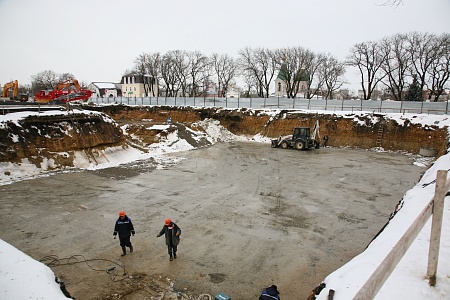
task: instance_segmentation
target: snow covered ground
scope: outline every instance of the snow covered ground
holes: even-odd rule
[[[35,260],[4,241],[0,239],[0,299],[43,299],[50,300],[67,299],[62,292],[59,285],[55,280],[55,276],[52,270],[45,265]]]
[[[365,251],[324,279],[326,287],[316,299],[328,299],[328,289],[336,290],[334,300],[351,299],[359,289],[434,195],[435,184],[423,185],[436,179],[436,170],[450,170],[450,153],[439,158],[421,179],[419,183],[404,195],[403,206],[382,233]],[[430,287],[425,277],[427,269],[428,250],[430,236],[431,220],[427,223],[393,273],[378,294],[375,299],[449,299],[450,291],[450,205],[445,203],[439,262],[436,287]],[[52,271],[43,264],[34,260],[0,239],[0,299],[67,299],[60,291]],[[173,152],[190,150],[194,148],[185,141],[179,138],[175,132],[169,135],[167,139],[155,146],[147,153],[131,148],[112,148],[107,150],[103,159],[96,165],[90,164],[81,154],[76,157],[76,168],[59,171],[69,172],[85,169],[104,168],[152,157],[158,161],[172,160],[167,154]],[[50,176],[49,165],[43,164],[40,169],[24,160],[21,164],[0,163],[0,185],[42,176]],[[210,142],[238,140],[252,140],[256,142],[269,142],[268,138],[257,136],[250,138],[235,136],[222,127],[217,121],[205,120],[200,125],[206,129],[206,136]],[[400,124],[406,121],[424,126],[450,127],[450,120],[447,115],[386,114],[386,117],[396,120]],[[5,126],[8,121],[14,122],[32,113],[23,112],[0,116],[0,126]],[[342,117],[357,119],[359,115],[371,116],[370,113],[341,112]],[[43,114],[63,114],[66,112],[46,112]],[[373,123],[378,121],[377,117],[373,116]],[[266,113],[276,114],[275,110]],[[316,111],[325,114],[329,111]],[[11,175],[5,176],[6,170]]]

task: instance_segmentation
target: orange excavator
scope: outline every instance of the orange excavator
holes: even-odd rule
[[[17,99],[18,93],[18,81],[16,80],[8,83],[4,84],[3,88],[2,97],[3,98]],[[10,94],[10,90],[12,89],[12,94]]]
[[[76,79],[72,78],[61,82],[52,90],[43,90],[36,93],[34,97],[34,101],[38,103],[61,102],[65,103],[71,101],[87,101],[90,96],[92,95],[92,91],[86,89],[82,89],[80,85]]]

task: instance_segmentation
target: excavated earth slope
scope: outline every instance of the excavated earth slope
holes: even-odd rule
[[[150,119],[156,122],[166,122],[170,116],[172,122],[187,123],[197,122],[206,118],[216,119],[226,128],[234,134],[252,136],[258,134],[269,137],[275,138],[281,135],[291,134],[294,127],[308,127],[313,128],[315,121],[319,119],[320,131],[322,135],[326,132],[330,138],[327,145],[338,147],[354,147],[367,149],[377,147],[377,138],[381,136],[381,147],[392,151],[401,150],[418,154],[421,148],[435,148],[439,156],[445,153],[447,145],[447,129],[436,126],[423,127],[419,124],[413,124],[407,121],[403,124],[398,124],[395,120],[389,119],[381,114],[373,114],[369,117],[365,116],[351,115],[344,117],[333,114],[321,114],[284,110],[279,111],[274,117],[263,110],[248,110],[244,109],[230,110],[215,108],[163,107],[102,106],[91,108],[105,113],[120,123]],[[374,118],[379,121],[374,123]]]
[[[169,116],[173,123],[182,123],[186,125],[209,118],[217,120],[232,133],[239,135],[253,136],[257,134],[272,138],[292,133],[294,127],[304,126],[312,128],[318,119],[322,135],[326,132],[329,137],[328,145],[336,147],[354,147],[367,149],[377,147],[392,151],[400,150],[416,154],[423,148],[435,149],[438,156],[444,154],[447,148],[447,127],[424,126],[406,121],[401,125],[381,114],[340,116],[333,114],[321,114],[296,111],[282,110],[275,113],[262,110],[248,110],[244,109],[232,110],[216,108],[171,107],[155,106],[149,107],[112,106],[86,106],[82,108],[103,112],[118,123],[111,122],[99,115],[74,114],[70,117],[58,115],[52,116],[29,116],[18,123],[10,122],[0,128],[0,162],[19,162],[25,158],[39,166],[43,159],[53,159],[56,166],[73,166],[73,151],[85,151],[88,155],[94,149],[103,149],[110,146],[125,145],[126,139],[119,125],[128,124],[127,133],[137,136],[147,144],[157,142],[154,137],[162,132],[147,129],[149,123],[159,124],[167,122]],[[145,126],[141,123],[145,120]]]
[[[0,162],[14,162],[18,163],[25,158],[38,166],[45,159],[54,159],[60,166],[72,166],[73,162],[72,160],[74,151],[82,150],[91,153],[93,148],[103,149],[110,146],[124,144],[125,138],[119,127],[106,116],[99,114],[92,115],[80,113],[69,115],[53,115],[47,116],[31,115],[17,122],[9,121],[0,128]]]

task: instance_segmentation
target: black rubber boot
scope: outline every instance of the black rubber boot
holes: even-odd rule
[[[174,252],[173,255],[174,259],[178,258],[177,257],[176,252]]]
[[[122,252],[121,256],[125,256],[126,254],[126,250],[125,246],[122,246],[122,248],[123,254]]]
[[[173,256],[171,254],[169,260],[172,261],[173,260]]]
[[[130,245],[130,253],[133,253],[133,247],[134,246]]]

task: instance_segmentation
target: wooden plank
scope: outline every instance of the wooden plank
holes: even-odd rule
[[[432,213],[433,202],[434,197],[427,205],[390,252],[363,286],[354,297],[353,300],[368,300],[373,299],[397,265],[430,217]]]
[[[368,300],[373,299],[397,265],[419,233],[433,212],[435,195],[404,234],[384,260],[354,297],[353,300]],[[450,179],[446,181],[447,175],[447,170],[439,170],[437,174],[436,185],[436,193],[442,200],[442,207],[434,208],[438,214],[442,208],[442,214],[443,214],[443,206],[445,195],[450,189]],[[437,247],[433,246],[435,252],[437,248],[437,253],[433,255],[432,262],[431,264],[429,255],[429,272],[426,274],[431,274],[437,270],[438,255],[439,249],[439,242]],[[442,223],[442,216],[441,217],[440,223]],[[439,240],[440,238],[440,231],[439,233]],[[432,247],[430,242],[430,249]],[[436,221],[438,224],[439,220]],[[445,171],[445,176],[443,175]]]
[[[428,260],[427,277],[429,281],[430,286],[436,286],[436,276],[438,265],[441,232],[442,226],[445,193],[446,194],[448,190],[446,183],[448,170],[439,170],[437,173],[434,202],[431,233],[430,240]]]

